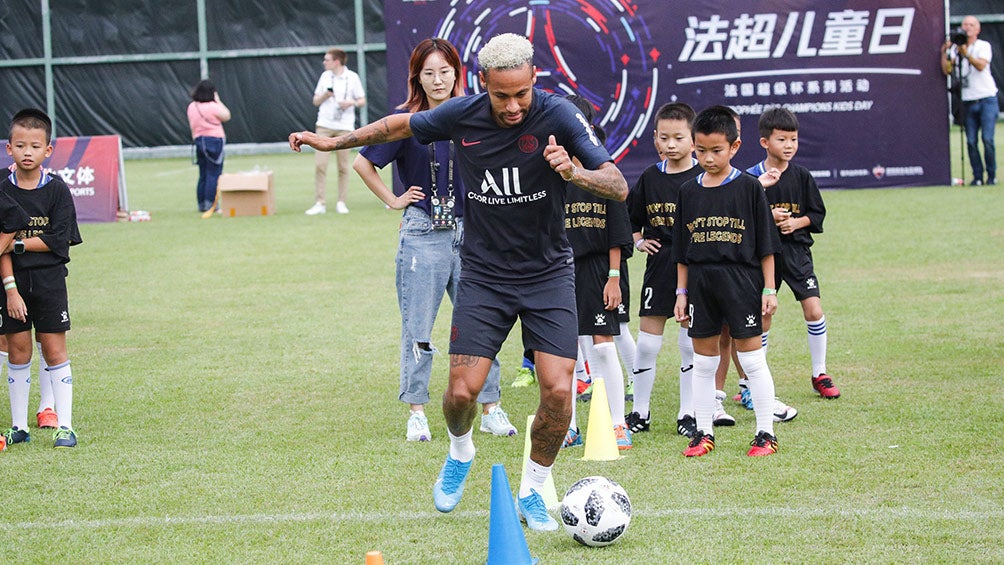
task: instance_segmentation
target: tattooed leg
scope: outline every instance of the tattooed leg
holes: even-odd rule
[[[551,466],[561,446],[571,418],[571,383],[575,360],[544,353],[537,352],[536,371],[540,385],[540,401],[531,431],[531,449],[530,458],[540,465]]]
[[[470,355],[450,354],[450,372],[449,383],[443,397],[443,412],[448,428],[453,435],[459,436],[467,433],[472,427],[477,410],[477,397],[483,386],[491,366],[491,359]]]

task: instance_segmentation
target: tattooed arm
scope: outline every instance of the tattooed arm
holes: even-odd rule
[[[346,134],[332,138],[320,136],[313,132],[308,131],[294,132],[289,135],[289,144],[292,151],[300,152],[303,145],[307,145],[321,151],[328,151],[372,145],[403,139],[412,136],[410,124],[411,113],[403,113],[390,115]]]

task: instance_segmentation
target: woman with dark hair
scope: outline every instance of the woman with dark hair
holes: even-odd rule
[[[443,140],[424,146],[410,137],[403,140],[362,148],[353,166],[369,189],[390,208],[404,211],[400,228],[396,280],[402,323],[399,400],[410,404],[411,412],[407,425],[406,440],[411,441],[431,441],[431,434],[423,407],[430,400],[429,390],[433,355],[436,351],[431,342],[431,334],[444,292],[453,302],[460,273],[459,247],[463,238],[463,208],[464,192],[452,142]],[[454,46],[444,39],[434,38],[421,41],[414,49],[410,58],[407,100],[397,108],[399,112],[414,112],[431,109],[463,92],[463,71],[459,55]],[[484,405],[480,431],[500,436],[511,436],[517,433],[498,403],[500,396],[500,370],[496,359],[478,399]],[[405,188],[399,196],[386,186],[377,170],[395,161],[399,179]]]
[[[216,206],[217,183],[223,168],[225,135],[222,123],[231,120],[231,112],[221,101],[213,83],[208,80],[202,80],[196,85],[191,94],[192,100],[187,109],[187,115],[192,135],[199,172],[197,187],[197,200],[200,213],[208,211]]]

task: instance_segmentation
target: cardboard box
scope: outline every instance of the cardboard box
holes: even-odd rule
[[[257,172],[259,171],[222,174],[219,178],[217,189],[220,193],[220,209],[224,217],[271,215],[275,213],[275,199],[273,185],[273,173],[269,171]]]

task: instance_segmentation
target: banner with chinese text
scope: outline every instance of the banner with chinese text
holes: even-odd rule
[[[698,111],[713,104],[727,104],[742,116],[743,145],[732,164],[746,169],[764,158],[756,127],[759,114],[768,106],[783,105],[798,115],[800,148],[794,160],[811,170],[822,188],[858,188],[949,184],[948,113],[945,80],[940,71],[937,47],[944,41],[945,17],[943,0],[798,0],[727,3],[703,0],[629,3],[624,0],[552,0],[537,2],[510,0],[429,1],[385,0],[390,104],[394,107],[405,99],[409,55],[416,42],[427,37],[445,37],[460,50],[468,92],[479,92],[475,53],[493,36],[508,31],[528,36],[534,42],[539,88],[582,95],[595,105],[600,123],[608,134],[607,146],[631,184],[657,157],[652,144],[653,114],[666,102],[686,102]]]
[[[116,134],[107,136],[59,137],[53,140],[53,153],[42,165],[51,175],[57,175],[65,182],[73,196],[78,222],[115,222],[121,201],[123,209],[127,209],[121,151],[121,140]],[[6,170],[12,163],[11,157],[4,152],[0,165]]]

